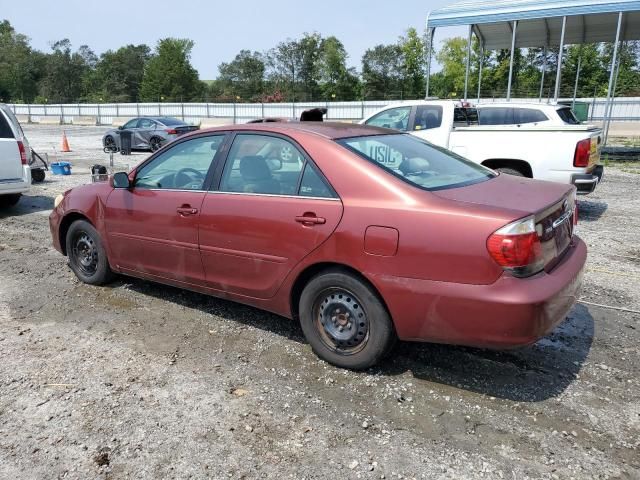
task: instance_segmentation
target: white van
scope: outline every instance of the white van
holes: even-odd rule
[[[22,194],[29,191],[31,184],[31,170],[29,164],[29,160],[31,156],[31,150],[23,131],[17,119],[13,113],[6,105],[0,104],[0,207],[13,206],[18,202]]]

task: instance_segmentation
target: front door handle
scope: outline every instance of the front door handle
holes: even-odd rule
[[[182,207],[178,207],[176,211],[179,215],[183,216],[187,216],[194,215],[198,213],[198,209],[194,208],[191,207],[187,205],[183,205]]]
[[[316,214],[311,212],[306,212],[304,215],[295,217],[295,221],[307,225],[319,225],[327,223],[325,218],[316,216]]]

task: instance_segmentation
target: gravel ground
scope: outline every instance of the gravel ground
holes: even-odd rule
[[[125,277],[104,288],[80,284],[51,246],[47,218],[55,196],[69,187],[89,181],[88,166],[109,161],[98,147],[103,128],[69,127],[67,133],[73,152],[56,157],[74,163],[73,176],[49,176],[15,207],[0,213],[0,478],[332,478],[625,478],[640,478],[639,315],[590,304],[594,303],[640,311],[640,218],[639,174],[635,165],[607,166],[605,181],[595,194],[581,198],[578,232],[590,246],[583,300],[551,335],[528,348],[505,352],[403,342],[385,364],[362,374],[336,369],[315,358],[296,323],[248,307]],[[52,154],[60,144],[61,127],[29,126],[26,131],[35,150]],[[117,163],[134,165],[148,154],[116,159]]]

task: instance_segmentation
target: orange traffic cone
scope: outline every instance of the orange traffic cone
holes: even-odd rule
[[[63,131],[63,136],[62,141],[61,152],[71,152],[71,150],[66,136],[66,132]]]

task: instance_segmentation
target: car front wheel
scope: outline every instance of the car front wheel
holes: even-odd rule
[[[109,266],[107,256],[99,234],[95,228],[88,222],[84,220],[77,220],[70,226],[66,236],[66,249],[70,267],[79,279],[85,283],[95,285],[102,285],[109,282],[113,278],[113,274]]]
[[[353,275],[340,271],[330,271],[314,277],[306,286],[301,295],[299,307],[301,325],[306,338],[315,353],[324,360],[336,366],[356,370],[366,369],[380,361],[390,350],[395,342],[396,336],[390,316],[377,294],[370,286]]]

